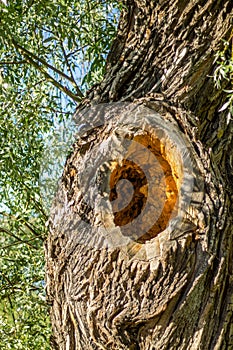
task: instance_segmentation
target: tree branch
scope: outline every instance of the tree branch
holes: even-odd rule
[[[69,70],[73,83],[77,89],[77,84],[74,78],[74,76],[71,68],[70,65],[65,49],[62,41],[60,39],[60,43],[61,47],[65,60],[67,67],[68,71]]]
[[[32,248],[37,250],[38,248],[30,244],[29,242],[33,241],[38,238],[34,237],[34,238],[27,240],[23,241],[23,240],[19,242],[20,241],[14,242],[12,243],[2,247],[0,249],[4,250],[13,246],[21,244],[26,244]]]
[[[0,62],[0,66],[7,65],[20,64],[24,64],[28,62],[26,60],[22,60],[20,61],[2,61]]]
[[[34,238],[25,241],[20,238],[14,234],[10,231],[2,227],[0,227],[0,232],[3,232],[16,239],[18,241],[16,242],[15,242],[6,246],[0,248],[3,249],[10,247],[14,245],[21,244],[27,244],[32,248],[37,249],[37,248],[28,243],[31,241],[32,241],[36,239],[41,237],[38,237],[38,234],[37,237],[32,237]]]
[[[29,51],[16,42],[13,38],[12,42],[16,49],[18,49],[25,58],[27,62],[31,64],[37,69],[44,74],[47,80],[49,81],[56,87],[75,101],[80,102],[83,95],[81,91],[78,87],[74,82],[72,78],[46,62],[45,60],[40,58]],[[43,65],[52,70],[67,80],[70,81],[77,91],[77,94],[72,93],[68,88],[64,86],[55,79],[39,64],[35,61],[38,61]]]

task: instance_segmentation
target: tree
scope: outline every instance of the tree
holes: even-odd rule
[[[116,38],[107,59],[107,70],[103,81],[87,93],[86,97],[76,112],[76,122],[85,125],[65,166],[50,218],[50,231],[46,246],[47,274],[47,293],[52,306],[52,320],[54,335],[54,347],[62,349],[231,349],[233,345],[232,272],[233,243],[232,237],[232,120],[224,106],[227,96],[223,89],[230,89],[230,80],[225,80],[221,90],[217,90],[212,77],[216,68],[215,53],[221,47],[223,39],[230,41],[233,8],[231,0],[215,1],[145,1],[127,0],[124,4]],[[155,222],[144,230],[146,223],[142,221],[134,225],[136,218],[142,212],[149,197],[148,177],[143,162],[147,153],[153,154],[163,171],[165,198],[162,203],[159,193],[156,200],[164,206],[159,219],[155,203],[154,208]],[[140,166],[135,162],[135,151],[138,157],[143,148]],[[133,199],[126,208],[122,197]],[[177,139],[179,135],[187,144],[185,149]],[[124,183],[117,189],[117,184],[121,179]],[[152,179],[156,183],[157,168]],[[133,187],[127,186],[129,179]],[[158,182],[158,192],[162,185]]]
[[[81,153],[95,165],[105,162],[91,183],[92,168],[75,152],[67,162],[62,184],[69,188],[71,217],[58,215],[59,223],[52,217],[54,230],[48,240],[48,290],[55,312],[61,308],[64,324],[61,330],[58,313],[54,313],[55,340],[62,347],[65,342],[72,347],[81,327],[80,338],[77,342],[79,348],[98,347],[133,348],[164,347],[190,348],[201,347],[229,348],[231,344],[231,268],[232,240],[231,235],[232,215],[230,209],[232,173],[232,122],[228,107],[232,112],[232,92],[228,78],[222,83],[229,96],[213,87],[212,72],[217,83],[219,78],[232,74],[232,61],[228,64],[230,41],[225,42],[216,70],[212,53],[221,46],[220,38],[230,40],[232,9],[230,2],[224,1],[221,6],[210,1],[203,5],[197,1],[185,5],[180,2],[158,4],[126,2],[129,8],[124,10],[118,37],[109,56],[106,76],[102,83],[90,91],[79,110],[94,101],[98,106],[77,114],[79,126]],[[1,107],[1,194],[7,209],[1,215],[1,269],[1,297],[3,301],[0,312],[8,314],[10,322],[1,328],[1,346],[11,348],[41,347],[49,332],[42,316],[46,305],[37,302],[42,296],[41,245],[45,232],[44,223],[45,219],[38,192],[38,160],[44,155],[41,132],[50,130],[51,120],[55,115],[63,117],[64,111],[57,101],[64,103],[64,93],[76,102],[81,100],[80,90],[67,66],[77,64],[77,60],[66,61],[68,47],[69,55],[87,46],[78,47],[76,40],[83,26],[88,35],[87,56],[94,57],[94,65],[83,84],[96,77],[96,69],[103,58],[99,58],[98,35],[93,45],[92,38],[93,16],[85,18],[79,11],[79,4],[87,7],[90,14],[90,4],[82,2],[16,1],[1,4],[1,98],[4,102]],[[131,156],[138,146],[143,156],[157,155],[149,162],[140,163],[141,168],[131,160],[124,159],[121,152],[115,153],[122,161],[119,165],[112,159],[101,157],[100,147],[96,146],[99,154],[92,153],[96,140],[118,133],[118,145]],[[164,172],[163,180],[155,187],[157,204],[164,204],[164,209],[152,226],[147,229],[137,219],[154,197],[149,195],[150,175],[144,166],[158,165],[153,172],[156,180]],[[81,162],[80,168],[87,165],[87,172],[81,172],[81,179],[88,175],[86,185],[90,185],[91,199],[99,199],[98,192],[109,195],[111,208],[102,208],[108,201],[93,205],[87,196],[74,208],[79,196],[71,193],[77,189],[76,162]],[[107,228],[107,247],[86,240],[93,234],[93,240],[97,237],[93,223],[98,212],[107,214],[102,222]],[[69,226],[75,219],[76,231],[57,232],[58,225],[64,223]],[[72,258],[68,262],[63,258],[70,253],[64,249],[68,238]],[[129,233],[125,223],[141,224]],[[120,239],[111,240],[112,229],[121,234]],[[66,208],[57,199],[53,211]],[[105,22],[95,10],[95,3],[92,9],[97,15],[96,24]],[[139,123],[146,121],[149,127],[135,125],[132,117]],[[123,179],[132,181],[133,189],[125,182],[116,182]],[[132,205],[124,207],[132,195],[134,189]],[[39,327],[46,327],[36,341]],[[104,117],[110,129],[104,131]],[[86,236],[82,243],[82,224]],[[109,46],[108,40],[103,40],[104,48]],[[160,214],[158,205],[152,213]],[[123,102],[134,100],[133,106]],[[99,187],[96,195],[94,191],[96,183]],[[177,18],[171,17],[174,9]],[[122,141],[119,132],[127,139]],[[78,23],[82,24],[79,29],[74,26]],[[212,331],[206,332],[207,324]],[[90,287],[85,282],[89,277]]]

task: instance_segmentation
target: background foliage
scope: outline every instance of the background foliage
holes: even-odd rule
[[[56,186],[56,181],[61,174],[65,158],[73,139],[75,129],[72,120],[76,105],[81,99],[86,89],[100,80],[104,73],[104,63],[115,33],[119,10],[119,5],[116,1],[60,0],[36,0],[14,0],[0,3],[0,165],[0,271],[0,349],[49,349],[50,327],[45,295],[43,248],[43,242],[46,236],[46,223],[50,202]]]
[[[215,85],[218,89],[222,89],[223,81],[230,81],[233,89],[233,87],[233,33],[232,31],[231,36],[229,41],[223,41],[223,49],[218,51],[216,54],[216,60],[217,66],[214,72],[214,77],[213,75]],[[221,108],[220,111],[228,110],[227,119],[228,117],[228,122],[229,122],[233,115],[233,90],[232,88],[231,90],[223,90],[226,92],[227,96],[226,102],[224,104]]]

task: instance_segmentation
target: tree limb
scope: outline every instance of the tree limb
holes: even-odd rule
[[[16,42],[13,38],[12,42],[16,49],[18,49],[25,58],[27,62],[31,64],[42,73],[43,73],[48,81],[49,81],[56,87],[75,101],[80,102],[80,101],[83,96],[82,92],[81,91],[70,77],[56,68],[49,64],[43,59],[40,58],[29,51]],[[76,88],[77,92],[77,94],[72,93],[68,88],[64,86],[55,79],[39,64],[35,61],[38,61],[43,65],[57,73],[64,78],[72,83],[72,85]]]

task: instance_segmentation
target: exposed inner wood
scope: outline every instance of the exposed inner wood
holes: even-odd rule
[[[149,201],[153,210],[151,214],[155,220],[151,228],[136,241],[143,243],[147,240],[155,237],[167,227],[171,218],[177,214],[178,202],[178,192],[181,184],[182,176],[180,169],[176,164],[179,159],[172,149],[170,145],[165,145],[157,138],[147,133],[135,136],[131,145],[128,151],[128,155],[136,154],[140,164],[144,166],[153,181],[149,184],[146,174],[137,164],[132,161],[125,159],[120,164],[116,162],[113,170],[110,176],[110,193],[109,198],[113,203],[114,221],[117,226],[121,226],[124,230],[124,226],[131,222],[141,214],[145,208],[146,202]],[[131,188],[125,183],[118,192],[117,185],[121,179],[128,180],[132,184],[134,192],[130,202],[122,209],[122,204],[125,198],[129,198]],[[151,156],[145,158],[144,147],[150,151]],[[138,144],[145,146],[139,150],[134,146]],[[130,229],[123,232],[131,234]],[[153,193],[149,196],[149,191],[152,191],[153,186]],[[141,230],[144,232],[142,222]],[[157,162],[153,161],[156,157]]]

